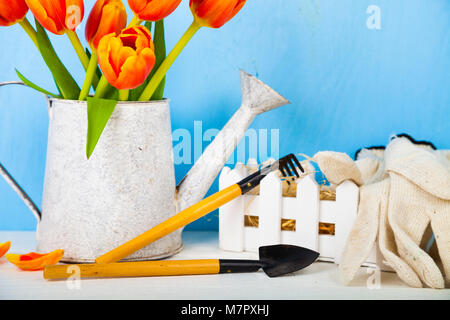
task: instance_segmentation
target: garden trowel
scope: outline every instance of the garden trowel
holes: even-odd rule
[[[128,262],[104,264],[87,264],[46,266],[44,270],[44,279],[65,279],[72,276],[75,268],[79,268],[77,274],[82,278],[105,278],[128,277],[174,276],[179,275],[199,275],[229,273],[237,273],[256,272],[261,269],[270,277],[276,277],[295,272],[305,268],[311,264],[319,257],[319,253],[306,248],[290,245],[273,245],[269,246],[264,246],[259,248],[259,260],[230,260],[226,259],[192,260],[168,260],[160,261]]]

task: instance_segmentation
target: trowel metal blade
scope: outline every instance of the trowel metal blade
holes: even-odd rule
[[[264,246],[259,248],[259,253],[260,261],[263,262],[263,271],[270,277],[275,277],[301,270],[310,265],[319,257],[319,253],[309,249],[292,245],[272,245],[270,246]]]

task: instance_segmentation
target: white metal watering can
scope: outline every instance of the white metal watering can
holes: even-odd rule
[[[38,219],[37,236],[37,251],[49,252],[59,248],[65,251],[63,262],[92,262],[99,256],[152,228],[182,210],[194,204],[203,198],[250,125],[257,115],[287,104],[287,100],[260,81],[241,70],[242,105],[201,156],[177,187],[175,181],[169,101],[141,102],[119,102],[92,156],[88,161],[85,154],[87,123],[86,102],[54,99],[47,99],[50,119],[49,126],[46,168],[42,204],[42,213],[0,163],[0,173],[15,190]],[[125,260],[134,261],[164,258],[176,254],[182,249],[181,229],[128,256]],[[21,84],[16,82],[2,84]]]

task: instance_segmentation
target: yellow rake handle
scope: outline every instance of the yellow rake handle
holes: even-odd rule
[[[116,262],[128,256],[138,250],[184,226],[202,217],[218,208],[241,195],[242,191],[239,185],[235,184],[217,193],[182,211],[160,224],[133,239],[97,258],[96,263],[109,263]]]

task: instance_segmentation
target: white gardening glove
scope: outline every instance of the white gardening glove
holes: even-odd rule
[[[384,203],[387,196],[387,185],[385,179],[381,181],[375,180],[384,178],[383,169],[383,160],[375,154],[368,150],[364,150],[360,155],[362,156],[360,160],[354,162],[347,154],[327,151],[318,153],[313,157],[326,177],[333,184],[338,185],[346,180],[351,180],[357,184],[360,188],[358,214],[348,238],[345,246],[339,267],[339,271],[341,279],[344,284],[348,284],[354,278],[362,263],[364,263],[369,255],[376,241],[378,230],[381,203]]]
[[[399,255],[416,273],[425,284],[433,288],[445,288],[444,278],[438,266],[426,252],[420,248],[421,241],[430,222],[436,240],[446,279],[450,280],[450,167],[447,152],[432,151],[417,146],[407,139],[403,138],[396,138],[388,146],[385,153],[386,169],[390,176],[391,184],[388,213],[388,221],[394,234],[396,247]]]
[[[332,152],[320,152],[313,157],[325,175],[330,182],[337,185],[346,180],[352,180],[360,186],[358,215],[347,239],[339,267],[340,278],[344,284],[349,284],[354,278],[360,267],[366,260],[375,244],[378,234],[380,241],[380,248],[388,263],[397,273],[402,280],[414,287],[420,287],[421,283],[417,275],[395,252],[395,246],[392,232],[386,223],[387,209],[387,201],[390,187],[389,178],[384,171],[383,150],[374,150],[364,149],[358,153],[358,159],[354,162],[347,154]]]

